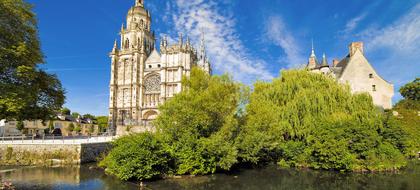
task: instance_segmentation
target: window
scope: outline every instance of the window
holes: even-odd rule
[[[373,78],[373,74],[369,74],[369,78]]]
[[[376,91],[376,85],[372,85],[372,91]]]
[[[152,65],[149,65],[149,68],[152,68]]]
[[[161,66],[162,65],[158,64],[158,68],[161,68]]]

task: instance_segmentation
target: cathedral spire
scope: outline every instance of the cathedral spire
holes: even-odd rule
[[[204,32],[202,32],[201,37],[200,48],[200,52],[202,59],[205,59],[206,55],[205,56],[206,52],[205,41]]]
[[[312,46],[311,57],[315,57],[314,45],[313,40],[312,38],[311,43],[312,41]]]
[[[143,7],[144,5],[144,0],[136,0],[135,2],[135,6],[139,6]]]
[[[321,67],[328,67],[329,66],[327,61],[325,53],[323,55],[322,64],[321,62]]]

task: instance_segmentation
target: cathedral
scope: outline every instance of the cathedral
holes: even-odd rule
[[[354,42],[349,45],[349,53],[340,61],[334,59],[331,66],[329,64],[324,53],[321,63],[318,61],[312,44],[312,51],[306,68],[313,72],[328,75],[333,77],[340,83],[349,85],[353,93],[361,93],[366,92],[370,94],[375,105],[383,109],[392,109],[392,98],[394,94],[394,89],[393,85],[382,78],[375,70],[364,55],[363,42]]]
[[[115,42],[111,54],[110,52],[111,64],[110,97],[109,110],[110,125],[114,129],[119,125],[148,126],[150,122],[156,118],[159,113],[158,106],[175,95],[183,90],[181,82],[182,76],[189,76],[192,67],[197,66],[201,68],[211,75],[211,68],[206,53],[204,41],[203,37],[198,51],[192,45],[188,37],[184,40],[183,34],[180,34],[178,42],[174,44],[169,44],[166,36],[160,40],[160,52],[156,48],[155,34],[151,27],[151,16],[149,11],[145,9],[143,0],[136,0],[134,6],[129,9],[125,27],[123,23],[120,33],[120,43]]]

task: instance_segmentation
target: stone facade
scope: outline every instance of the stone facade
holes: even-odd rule
[[[210,74],[211,72],[210,65],[205,54],[204,40],[203,39],[199,52],[192,46],[189,39],[184,40],[181,33],[178,42],[170,46],[166,37],[162,38],[160,44],[160,52],[156,49],[155,35],[151,28],[151,19],[150,12],[144,8],[144,4],[142,0],[136,0],[135,5],[128,12],[126,26],[122,26],[120,34],[120,43],[115,42],[112,52],[110,53],[111,63],[110,97],[109,112],[111,127],[132,125],[134,126],[147,125],[158,116],[158,106],[168,99],[172,97],[183,90],[181,83],[182,76],[189,76],[190,70],[195,66],[199,66]]]
[[[43,135],[46,128],[48,128],[49,121],[42,122],[42,120],[25,121],[23,122],[24,126],[24,130],[22,131],[17,130],[17,121],[8,121],[2,120],[0,123],[0,137],[17,136],[21,136],[23,132],[26,135]],[[76,135],[75,132],[68,130],[68,127],[72,122],[75,127],[79,125],[81,129],[80,134],[83,135],[96,135],[100,133],[99,126],[96,124],[92,124],[80,123],[73,121],[64,121],[56,120],[52,122],[54,129],[60,129],[62,136],[71,136]],[[91,127],[93,127],[93,131],[91,134]]]
[[[373,102],[375,105],[384,109],[392,109],[392,98],[394,94],[394,89],[393,85],[382,78],[375,70],[366,58],[364,54],[363,42],[354,42],[349,45],[349,54],[340,61],[334,60],[332,65],[329,65],[324,54],[321,64],[318,62],[313,48],[306,68],[312,71],[312,72],[325,74],[336,78],[338,82],[349,85],[353,93],[362,93],[367,92],[372,96]]]
[[[108,151],[110,147],[110,143],[97,143],[75,144],[55,144],[0,144],[0,165],[41,165],[45,166],[58,165],[75,165],[97,161],[100,156]]]

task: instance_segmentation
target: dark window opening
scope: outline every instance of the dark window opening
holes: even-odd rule
[[[158,64],[158,68],[161,68],[161,66],[162,65]]]
[[[373,74],[369,74],[369,78],[373,78]]]
[[[149,68],[152,68],[152,65],[149,65]]]
[[[372,91],[376,91],[376,85],[372,85]]]

